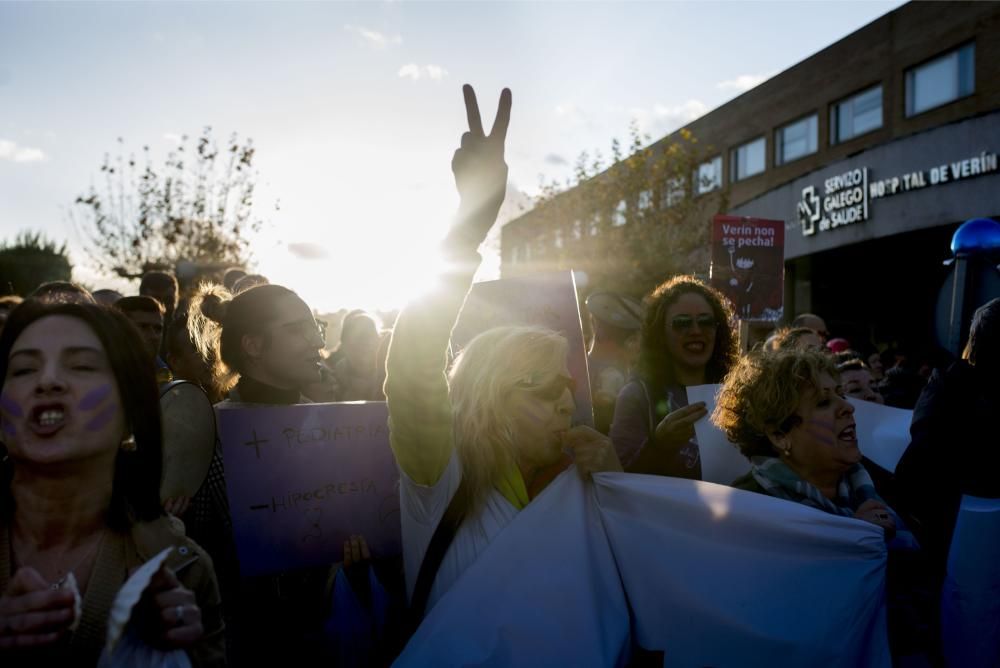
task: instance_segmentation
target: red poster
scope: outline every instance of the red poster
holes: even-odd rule
[[[729,298],[739,320],[779,321],[783,314],[784,242],[784,221],[717,215],[713,219],[712,259],[710,273],[712,285]]]

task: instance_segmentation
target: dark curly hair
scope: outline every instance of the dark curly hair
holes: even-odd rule
[[[133,522],[153,520],[162,515],[159,492],[162,470],[162,451],[159,395],[154,368],[151,364],[140,333],[133,323],[121,312],[94,304],[68,303],[47,304],[36,300],[28,300],[13,310],[0,338],[0,390],[6,377],[10,352],[16,340],[30,324],[48,316],[68,316],[84,322],[100,340],[115,377],[127,426],[131,428],[137,446],[134,452],[118,452],[115,462],[111,501],[107,523],[116,530],[126,530]],[[14,508],[10,487],[13,475],[13,463],[9,460],[0,466],[0,511],[6,518],[12,515]]]
[[[734,318],[732,309],[725,297],[718,291],[692,275],[679,275],[667,280],[656,288],[644,299],[645,311],[642,326],[638,369],[640,374],[653,391],[659,392],[671,384],[678,384],[674,365],[667,351],[666,334],[666,311],[685,294],[692,293],[702,296],[709,305],[717,323],[713,353],[706,367],[706,383],[720,383],[738,357],[738,342],[733,328]]]

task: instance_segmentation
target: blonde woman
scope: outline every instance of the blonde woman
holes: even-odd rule
[[[497,119],[489,136],[483,130],[473,88],[463,87],[469,126],[451,163],[461,200],[458,216],[444,243],[444,253],[449,272],[435,291],[404,309],[395,327],[387,361],[386,397],[389,405],[391,444],[401,471],[401,499],[404,563],[411,605],[418,613],[438,600],[498,534],[530,501],[546,471],[571,451],[580,474],[622,470],[609,439],[590,428],[571,425],[573,380],[566,366],[567,341],[555,332],[535,327],[501,327],[480,335],[465,348],[446,377],[448,339],[481,258],[476,251],[494,222],[504,197],[507,175],[503,152],[511,105],[510,90],[502,91]]]

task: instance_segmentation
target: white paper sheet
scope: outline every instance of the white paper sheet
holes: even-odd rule
[[[850,398],[849,401],[855,408],[854,416],[857,427],[858,444],[863,454],[880,466],[894,473],[898,463],[910,442],[909,426],[912,420],[912,411],[883,405],[872,402]]]
[[[724,433],[711,422],[710,417],[715,406],[719,384],[707,384],[698,386],[690,386],[686,388],[689,405],[700,401],[705,403],[708,414],[694,424],[699,448],[702,472],[702,480],[719,484],[729,485],[750,470],[750,462],[740,452],[736,445],[728,441]]]

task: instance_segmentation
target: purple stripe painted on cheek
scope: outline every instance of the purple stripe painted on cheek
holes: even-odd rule
[[[3,422],[2,426],[3,432],[9,436],[15,436],[17,432],[15,428],[11,423],[7,422]]]
[[[5,395],[0,395],[0,408],[1,408],[12,416],[18,418],[23,417],[23,409],[14,401]]]
[[[107,425],[113,418],[117,411],[117,406],[113,405],[109,405],[99,413],[85,425],[86,429],[90,431],[98,431]]]
[[[834,445],[836,439],[833,430],[833,423],[821,420],[817,420],[811,422],[806,425],[806,429],[807,433],[828,445]]]
[[[112,388],[110,384],[106,384],[90,392],[82,398],[77,407],[83,410],[92,410],[102,403],[112,393]]]

